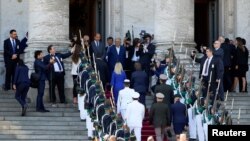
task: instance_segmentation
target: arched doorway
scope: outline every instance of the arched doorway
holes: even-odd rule
[[[195,42],[196,42],[198,47],[201,45],[205,45],[211,47],[213,41],[217,39],[219,35],[219,29],[218,31],[219,26],[219,22],[218,17],[219,13],[218,8],[219,10],[219,5],[218,0],[195,0]]]
[[[70,33],[69,37],[71,38],[76,34],[79,38],[79,29],[80,29],[82,33],[82,37],[85,34],[89,35],[91,40],[92,40],[95,33],[98,32],[102,34],[100,35],[105,35],[105,0],[70,0],[70,9],[69,13],[70,17]]]

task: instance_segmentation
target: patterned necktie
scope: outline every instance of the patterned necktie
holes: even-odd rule
[[[205,74],[207,74],[208,70],[209,58],[208,58],[206,63],[205,66]]]
[[[58,65],[60,71],[62,71],[62,67],[60,62],[58,58],[59,57],[55,57],[55,59]]]

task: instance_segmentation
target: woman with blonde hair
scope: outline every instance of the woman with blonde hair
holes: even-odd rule
[[[112,86],[111,88],[115,104],[117,103],[118,95],[119,91],[124,88],[124,80],[126,79],[126,75],[124,71],[123,70],[122,64],[119,62],[118,61],[115,65],[114,71],[113,71],[111,79],[111,86]]]

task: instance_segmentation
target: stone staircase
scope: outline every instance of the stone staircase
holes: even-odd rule
[[[0,90],[0,141],[16,141],[18,140],[33,141],[83,141],[88,140],[86,127],[85,125],[86,123],[80,121],[79,115],[79,111],[70,104],[58,104],[56,108],[47,103],[45,105],[50,112],[46,113],[40,113],[35,111],[35,104],[30,104],[25,117],[20,116],[21,110],[19,103],[14,99],[14,92],[12,91],[5,92]]]
[[[229,111],[229,112],[233,111],[232,112],[231,116],[233,120],[233,124],[236,125],[238,124],[239,107],[240,109],[241,107],[240,116],[239,124],[243,125],[250,125],[250,94],[249,92],[247,93],[229,93],[228,95],[228,99],[226,103],[226,107]],[[234,99],[233,109],[231,111],[232,99]]]

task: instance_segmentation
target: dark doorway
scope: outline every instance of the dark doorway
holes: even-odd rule
[[[195,41],[197,45],[197,49],[198,48],[202,45],[204,45],[210,47],[212,46],[213,41],[217,39],[218,35],[218,0],[195,0]]]
[[[94,34],[97,32],[102,33],[100,34],[105,35],[105,5],[104,0],[70,0],[70,26],[70,38],[74,37],[73,36],[73,35],[77,35],[79,38],[79,29],[81,30],[82,36],[85,34],[89,35],[91,40],[93,40]]]

